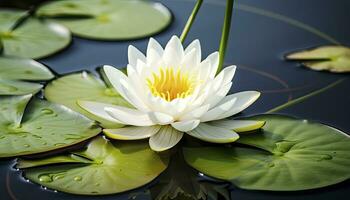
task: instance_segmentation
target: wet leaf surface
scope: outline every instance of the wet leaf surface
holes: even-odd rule
[[[115,142],[109,141],[101,137],[98,137],[90,142],[86,149],[75,153],[76,157],[67,155],[66,159],[66,164],[60,161],[56,162],[59,157],[62,160],[61,156],[44,159],[40,161],[36,160],[20,160],[18,166],[25,168],[29,166],[36,166],[38,167],[25,169],[25,177],[36,183],[40,184],[46,187],[60,191],[74,194],[89,195],[99,195],[119,193],[140,187],[150,182],[166,169],[168,163],[168,159],[157,154],[148,147],[148,143],[144,141],[130,142]],[[72,164],[72,159],[76,161],[76,164]],[[90,159],[90,163],[85,161]]]
[[[290,191],[310,189],[322,187],[341,182],[350,178],[350,140],[348,135],[334,128],[321,124],[279,115],[262,115],[250,118],[253,120],[262,120],[267,122],[262,131],[252,134],[243,135],[237,142],[243,144],[252,146],[257,148],[227,147],[212,147],[184,148],[185,160],[193,167],[201,172],[210,176],[230,181],[234,184],[241,188],[259,190]]]
[[[26,95],[24,96],[15,96],[1,97],[0,102],[0,157],[9,157],[22,155],[26,155],[45,152],[73,145],[95,136],[102,130],[95,125],[92,121],[77,113],[63,106],[59,105],[35,98],[31,99],[32,95]]]

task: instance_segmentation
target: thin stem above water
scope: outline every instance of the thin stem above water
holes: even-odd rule
[[[230,30],[231,24],[232,15],[234,3],[234,0],[227,0],[226,7],[225,15],[224,19],[224,23],[222,31],[222,33],[219,50],[220,55],[219,60],[219,64],[218,68],[217,73],[221,71],[223,67],[225,55],[226,53],[227,45],[229,37]]]
[[[340,79],[328,85],[327,86],[320,89],[312,92],[303,96],[293,100],[281,105],[274,108],[266,112],[267,114],[276,112],[287,108],[291,106],[295,105],[308,99],[312,97],[328,90],[334,87],[344,81],[346,79]]]
[[[197,0],[197,2],[189,18],[188,19],[186,24],[180,37],[181,42],[184,43],[185,40],[192,25],[202,4],[203,2],[203,0]]]

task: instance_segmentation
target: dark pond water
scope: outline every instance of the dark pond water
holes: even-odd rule
[[[226,59],[226,63],[239,65],[231,92],[246,90],[258,90],[264,93],[258,102],[245,111],[244,115],[262,113],[289,100],[297,97],[324,86],[340,78],[347,78],[348,74],[344,75],[316,72],[302,68],[295,63],[282,61],[284,53],[295,50],[320,45],[339,43],[350,46],[350,28],[347,24],[350,17],[350,2],[346,0],[310,0],[306,1],[298,0],[241,0],[233,15],[233,25],[230,42]],[[97,65],[108,64],[116,66],[125,66],[127,62],[127,46],[131,44],[137,46],[142,50],[146,50],[147,39],[134,41],[116,42],[103,42],[74,38],[73,44],[65,51],[40,61],[46,64],[57,72],[62,74],[84,69],[94,70]],[[284,113],[329,124],[350,134],[349,111],[350,94],[350,82],[348,78],[340,85],[324,93],[283,111]],[[15,199],[75,199],[152,199],[148,192],[142,193],[146,188],[140,189],[137,196],[132,193],[100,197],[86,197],[70,195],[43,189],[37,185],[27,182],[20,176],[20,172],[12,168],[13,160],[1,160],[0,165],[0,200]],[[221,29],[221,23],[224,13],[225,0],[206,0],[188,37],[187,42],[197,38],[202,41],[203,54],[207,55],[211,52],[217,50]],[[266,200],[313,199],[324,200],[333,199],[342,200],[350,196],[350,181],[321,189],[298,192],[267,192],[242,190],[232,187],[230,189],[232,199],[253,200]],[[194,4],[193,0],[161,0],[174,13],[174,21],[168,29],[154,37],[164,44],[174,33],[179,35]],[[1,6],[7,5],[26,7],[29,1],[9,1],[0,1]],[[150,185],[157,185],[156,181]]]

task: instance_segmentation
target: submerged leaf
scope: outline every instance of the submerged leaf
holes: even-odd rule
[[[184,148],[185,160],[193,167],[201,172],[210,176],[230,181],[234,184],[241,188],[259,190],[290,191],[310,189],[322,187],[338,183],[350,178],[350,139],[348,135],[334,128],[325,125],[278,115],[262,115],[251,118],[257,120],[266,121],[263,131],[253,134],[241,135],[241,137],[237,142],[259,148],[221,147]]]
[[[30,82],[24,82],[27,81],[31,81],[50,80],[55,76],[45,66],[31,59],[2,56],[0,58],[0,95],[16,95],[33,94],[37,92],[42,88],[41,84]]]
[[[46,86],[45,91],[45,97],[50,101],[64,105],[84,115],[101,123],[104,128],[118,128],[122,126],[121,124],[111,123],[106,120],[97,117],[89,113],[82,109],[78,106],[77,101],[93,101],[110,104],[124,106],[131,106],[112,88],[108,88],[104,82],[93,75],[89,73],[85,72],[74,74],[70,74],[59,78],[51,82]]]
[[[40,58],[45,57],[59,51],[64,48],[69,44],[71,40],[71,36],[69,30],[59,24],[46,22],[35,18],[31,17],[14,30],[11,30],[11,28],[25,13],[25,11],[15,10],[0,10],[0,37],[2,41],[5,55],[11,55],[29,58]]]
[[[86,150],[75,153],[91,161],[90,164],[81,160],[80,164],[71,164],[71,157],[67,156],[67,160],[66,164],[58,161],[56,165],[52,162],[42,162],[43,167],[25,169],[25,177],[36,183],[40,184],[46,187],[60,191],[74,194],[91,195],[99,195],[119,193],[140,187],[150,182],[166,169],[168,162],[168,158],[162,158],[148,147],[148,143],[144,141],[130,142],[110,142],[100,136],[91,141]],[[26,167],[32,162],[37,165],[37,160],[32,161],[28,160],[20,160],[18,166],[22,166]],[[63,156],[50,157],[50,160],[53,160]],[[23,161],[27,163],[24,166]],[[50,166],[45,165],[50,164]]]
[[[95,136],[101,131],[100,128],[96,127],[93,122],[81,115],[63,106],[55,104],[42,100],[34,98],[28,105],[28,103],[32,96],[27,94],[26,96],[19,96],[1,97],[0,102],[0,157],[8,157],[45,152],[69,146],[83,141]]]
[[[49,17],[51,21],[57,22],[67,27],[76,35],[86,38],[102,40],[120,40],[140,38],[155,34],[166,28],[170,23],[172,19],[172,15],[168,9],[160,3],[156,3],[148,1],[136,0],[121,1],[101,0],[64,0],[60,1],[54,1],[42,6],[37,12],[38,17]]]
[[[305,66],[317,71],[326,70],[332,72],[339,73],[346,72],[350,72],[350,48],[343,46],[322,46],[317,48],[292,53],[286,56],[286,59],[291,60],[301,61]]]

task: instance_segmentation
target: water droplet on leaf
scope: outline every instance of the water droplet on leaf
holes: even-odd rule
[[[41,110],[41,113],[46,114],[52,114],[55,112],[53,110],[46,108],[45,108]]]
[[[62,146],[66,144],[64,143],[58,143],[54,144],[54,146]]]
[[[276,165],[272,162],[270,163],[268,163],[268,167],[274,167]]]
[[[323,154],[325,155],[321,155],[318,159],[317,157],[317,161],[328,160],[334,159],[333,158],[333,156],[327,154]]]
[[[74,179],[74,181],[81,181],[82,179],[82,177],[80,176],[75,176]]]
[[[33,134],[32,137],[40,139],[41,138],[43,138],[41,136]]]
[[[52,182],[53,181],[51,176],[50,176],[46,174],[44,175],[40,175],[39,177],[39,181],[42,182],[47,182],[45,183],[49,182]],[[46,189],[45,187],[44,189]]]

